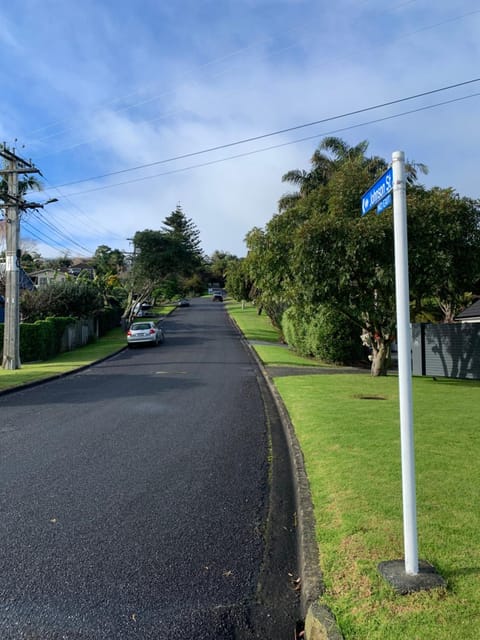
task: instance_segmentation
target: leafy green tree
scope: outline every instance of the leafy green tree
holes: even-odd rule
[[[178,272],[182,275],[191,275],[200,268],[204,261],[204,257],[200,241],[200,232],[193,221],[184,214],[180,205],[177,205],[176,209],[162,222],[164,226],[162,231],[171,242],[171,250],[174,254]]]
[[[125,257],[124,253],[117,249],[112,249],[106,245],[99,245],[96,250],[92,262],[96,272],[99,275],[119,274],[125,267]]]
[[[72,266],[73,262],[66,252],[63,256],[56,258],[45,259],[44,262],[43,268],[47,268],[59,270],[65,270]]]
[[[192,220],[188,219],[179,206],[163,221],[164,227],[160,230],[146,230],[136,232],[133,239],[135,250],[134,262],[129,281],[129,295],[125,315],[131,317],[135,306],[152,297],[154,291],[172,291],[172,283],[176,283],[176,289],[175,296],[182,293],[187,279],[191,278],[197,273],[202,271],[204,262],[203,255],[200,247],[199,232]]]
[[[215,250],[207,261],[209,273],[209,280],[219,284],[219,286],[225,286],[227,274],[230,265],[238,262],[239,258],[231,253],[219,250]]]
[[[43,258],[38,252],[34,251],[28,251],[26,252],[22,252],[21,259],[21,266],[27,273],[38,270],[42,269],[44,262]]]
[[[229,295],[233,297],[236,300],[242,302],[250,299],[250,293],[252,289],[252,283],[249,277],[246,260],[243,258],[234,261],[230,261],[226,271],[226,279],[225,284]]]
[[[295,248],[291,251],[295,281],[293,289],[307,312],[312,307],[326,305],[361,328],[362,342],[371,349],[372,375],[385,375],[388,369],[391,345],[395,338],[395,305],[392,213],[388,211],[378,217],[372,214],[361,219],[359,208],[360,197],[388,167],[387,161],[377,156],[367,156],[368,143],[364,140],[352,148],[339,138],[325,138],[312,157],[312,172],[322,166],[321,178],[314,189],[300,193],[298,209],[304,207],[306,221],[292,239]],[[427,168],[422,164],[409,162],[407,166],[407,183],[410,189],[415,184],[420,172],[425,173]]]
[[[144,230],[134,234],[135,257],[134,264],[134,272],[137,278],[150,281],[154,284],[159,282],[171,273],[177,273],[182,264],[182,252],[177,250],[179,243],[175,237],[162,231]]]
[[[248,233],[245,240],[248,250],[245,267],[249,279],[252,283],[250,296],[255,302],[260,310],[264,309],[274,325],[281,330],[282,316],[285,310],[294,304],[296,296],[293,286],[295,280],[292,268],[293,264],[292,260],[293,240],[296,234],[308,218],[310,214],[309,209],[299,201],[297,205],[273,216],[264,229],[254,228]]]
[[[416,314],[422,310],[424,300],[433,299],[441,311],[443,322],[452,322],[459,311],[463,308],[466,295],[473,290],[476,282],[480,277],[480,201],[460,196],[452,189],[435,187],[428,190],[420,186],[408,190],[408,203],[409,254],[411,294]]]
[[[21,300],[21,312],[25,321],[32,322],[53,316],[64,317],[68,316],[80,318],[90,317],[103,310],[104,306],[102,295],[98,287],[91,281],[78,281],[72,279],[48,285],[37,290],[23,292]]]
[[[247,258],[256,295],[276,324],[285,308],[293,305],[310,318],[312,310],[326,305],[361,329],[362,341],[371,349],[372,375],[383,375],[387,373],[391,346],[395,338],[395,307],[393,257],[393,234],[391,212],[385,212],[380,218],[373,215],[360,218],[360,197],[388,166],[385,160],[376,156],[366,156],[368,144],[365,140],[352,148],[339,138],[325,138],[312,157],[312,169],[307,172],[292,171],[283,178],[299,185],[299,192],[279,203],[279,213],[266,225],[265,230],[254,229],[247,237],[248,254]],[[423,165],[410,163],[408,167],[408,183],[415,184],[418,172],[426,170]]]
[[[395,302],[393,248],[393,233],[391,215],[357,217],[357,219],[325,216],[313,214],[296,235],[293,253],[293,269],[296,280],[294,287],[300,306],[306,307],[327,305],[359,327],[364,344],[371,349],[372,375],[387,375],[391,345],[395,338]]]

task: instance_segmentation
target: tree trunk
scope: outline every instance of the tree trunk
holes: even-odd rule
[[[378,343],[372,347],[371,362],[371,376],[386,376],[387,374],[390,363],[391,346],[390,342],[386,343],[382,341],[375,341]]]

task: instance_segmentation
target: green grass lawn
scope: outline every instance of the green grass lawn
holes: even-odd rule
[[[264,364],[268,366],[330,366],[312,358],[306,358],[297,355],[284,344],[280,344],[280,333],[271,323],[268,317],[264,314],[259,316],[256,308],[251,303],[245,304],[244,309],[240,303],[227,301],[227,310],[233,318],[241,330],[246,339],[253,342],[257,341],[273,343],[271,345],[253,344],[253,347]]]
[[[258,310],[250,303],[246,303],[243,309],[241,303],[227,301],[226,305],[228,312],[236,322],[247,340],[256,341],[263,341],[275,343],[279,343],[279,332],[273,326],[269,318],[263,313],[258,316]]]
[[[480,400],[480,382],[443,379],[413,378],[419,558],[431,562],[447,582],[447,588],[402,596],[397,595],[378,573],[378,562],[404,558],[403,537],[398,382],[397,376],[374,378],[366,375],[323,375],[276,377],[275,383],[290,413],[304,456],[314,503],[321,568],[326,589],[322,601],[330,607],[346,640],[475,640],[480,637],[480,434],[478,419]],[[278,336],[267,318],[258,317],[254,308],[227,307],[248,339],[278,342]],[[283,347],[254,345],[265,364],[284,364],[292,354]]]
[[[43,362],[22,364],[21,368],[13,371],[0,369],[0,390],[3,390],[64,373],[92,363],[116,352],[126,345],[125,333],[119,328],[114,328],[104,337],[88,345],[59,355],[51,360]]]
[[[253,347],[262,361],[267,366],[286,366],[303,367],[307,366],[320,367],[332,367],[335,365],[328,365],[312,358],[307,358],[296,355],[293,351],[289,350],[285,345],[272,346],[266,345],[255,345],[254,343]]]
[[[413,379],[419,557],[432,563],[447,581],[447,589],[398,596],[376,571],[379,561],[403,558],[403,544],[398,391],[397,377],[376,378],[354,375],[279,377],[274,381],[287,406],[303,451],[315,508],[319,549],[326,590],[323,601],[333,610],[345,639],[426,640],[478,639],[480,635],[480,435],[478,420],[480,382],[419,378]]]

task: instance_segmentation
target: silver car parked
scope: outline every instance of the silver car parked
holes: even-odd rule
[[[139,344],[145,343],[149,343],[153,345],[158,345],[164,341],[164,332],[154,321],[144,321],[142,322],[134,322],[130,327],[127,333],[127,342],[129,347]]]

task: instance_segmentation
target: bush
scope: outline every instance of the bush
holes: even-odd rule
[[[305,314],[297,307],[289,307],[284,313],[282,317],[281,327],[284,339],[287,344],[300,355],[307,356],[313,355],[307,347],[306,335],[308,324],[308,318],[306,321]]]
[[[33,323],[20,323],[20,357],[21,361],[28,362],[46,360],[56,355],[60,352],[61,340],[67,326],[76,321],[72,318],[66,317],[51,317],[44,320],[40,320]]]
[[[119,326],[121,319],[122,314],[122,310],[117,306],[112,306],[104,308],[98,315],[98,331],[99,337],[104,336],[109,330]]]
[[[71,316],[77,318],[85,318],[92,317],[103,309],[104,305],[103,298],[98,287],[94,282],[85,280],[66,280],[61,282],[54,282],[37,290],[29,291],[23,291],[20,301],[22,317],[27,321],[32,322],[54,316],[59,317]]]
[[[307,312],[297,307],[291,307],[285,312],[282,322],[282,328],[286,342],[301,355],[314,357],[326,362],[341,364],[349,364],[364,359],[364,354],[360,338],[360,328],[344,316],[326,306],[322,306]]]

